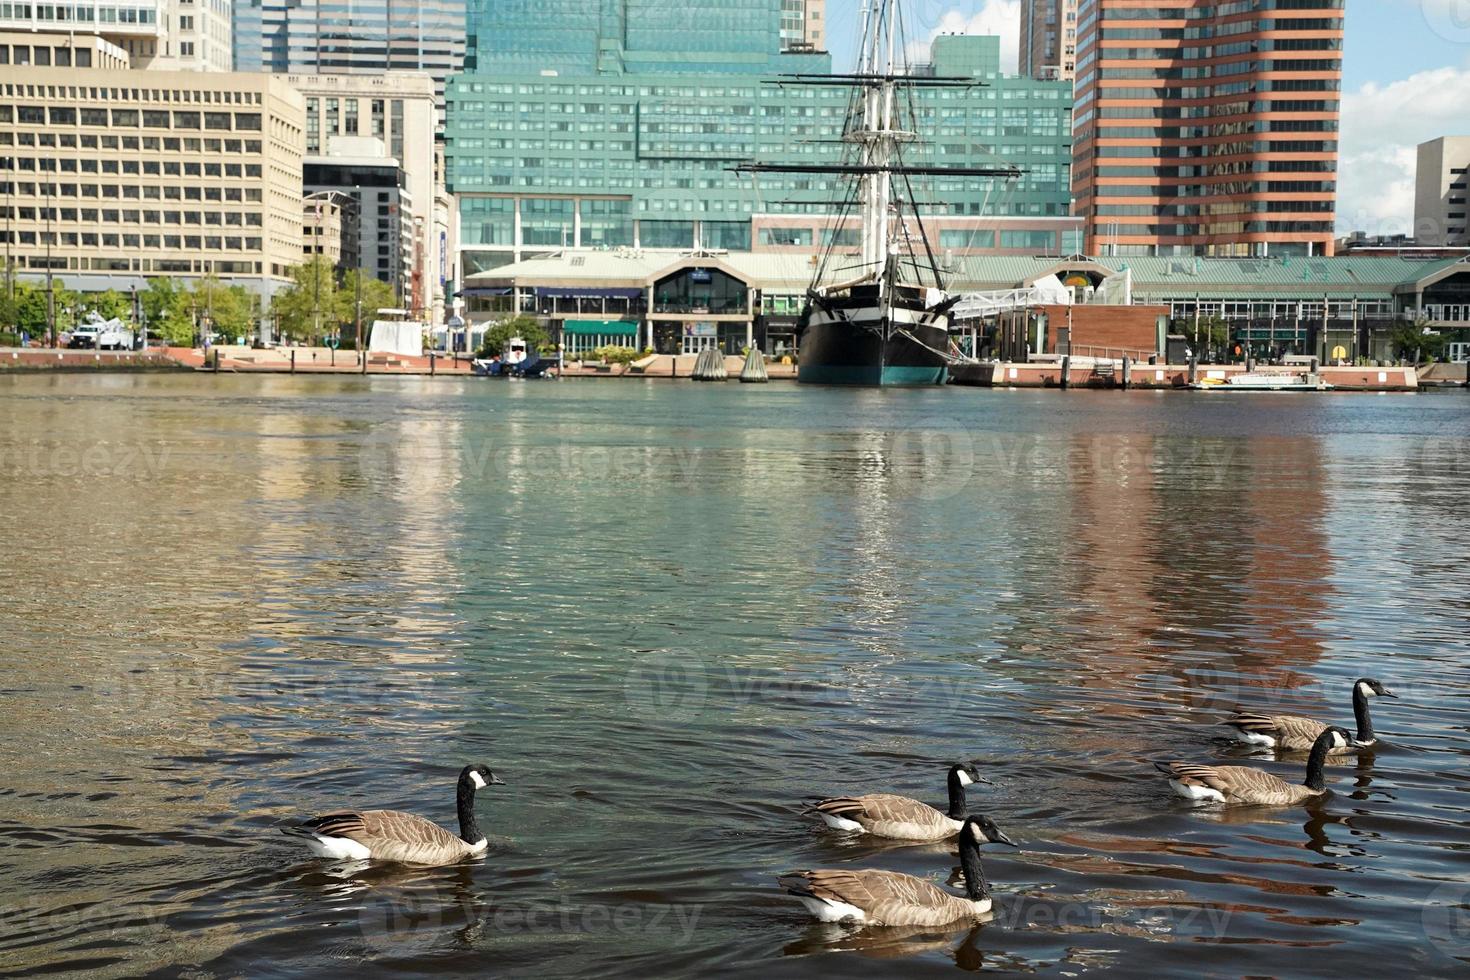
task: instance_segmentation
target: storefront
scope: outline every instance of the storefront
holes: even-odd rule
[[[593,351],[605,347],[617,347],[638,348],[638,322],[630,320],[585,320],[565,320],[560,330],[566,358],[577,358],[589,355]]]

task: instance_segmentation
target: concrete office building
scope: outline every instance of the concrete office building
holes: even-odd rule
[[[1104,254],[1259,256],[1283,254],[1333,254],[1344,12],[1344,0],[1160,0],[1146,7],[1133,0],[1080,0],[1078,14],[1073,190],[1076,212],[1087,221],[1088,249]]]
[[[234,35],[236,69],[281,73],[323,75],[378,75],[385,72],[420,72],[432,77],[439,92],[445,79],[463,67],[466,38],[465,0],[370,0],[349,4],[307,0],[237,0]]]
[[[1018,73],[1037,79],[1073,79],[1075,71],[1078,0],[1022,0],[1020,14],[1020,37],[1018,61]]]
[[[101,37],[6,31],[0,33],[0,66],[28,67],[93,68],[112,70],[128,70],[130,57],[125,49]]]
[[[433,323],[441,322],[445,298],[440,267],[440,239],[436,233],[436,200],[443,195],[442,171],[437,162],[435,83],[432,76],[417,72],[395,72],[376,75],[330,75],[294,74],[279,76],[306,98],[306,153],[319,158],[340,152],[359,157],[378,152],[384,160],[393,160],[403,171],[405,200],[411,209],[406,227],[422,229],[406,266],[395,273],[403,284],[404,297],[417,313]],[[364,256],[371,268],[378,258],[376,241]],[[446,228],[445,249],[450,245]]]
[[[305,261],[310,261],[319,256],[325,258],[340,272],[359,269],[361,265],[361,244],[358,220],[359,203],[349,195],[333,191],[324,191],[306,195],[303,202],[303,256]]]
[[[84,3],[63,1],[59,3],[0,2],[0,31],[20,30],[77,37],[98,36],[127,51],[132,69],[199,71],[230,71],[232,67],[232,0],[98,0]]]
[[[1467,219],[1467,202],[1470,194],[1470,136],[1446,136],[1421,144],[1418,148],[1416,184],[1414,237],[1418,245],[1450,247],[1470,245],[1470,223]]]
[[[304,158],[303,183],[307,194],[338,194],[351,200],[356,211],[358,265],[365,273],[391,285],[405,307],[418,312],[425,308],[414,260],[422,225],[416,221],[405,175],[397,160],[385,155],[372,137],[343,137],[334,144],[334,152]]]
[[[266,75],[119,70],[0,65],[0,149],[7,159],[6,249],[16,272],[29,278],[43,277],[48,267],[71,287],[87,291],[142,286],[150,276],[167,275],[186,279],[211,273],[267,296],[289,281],[288,272],[302,257],[302,158],[304,146],[304,99],[285,83]],[[102,40],[91,38],[94,65],[110,50]]]
[[[836,176],[763,174],[754,179],[729,170],[738,161],[837,162],[850,92],[843,86],[782,86],[771,81],[782,72],[829,72],[829,55],[781,52],[775,7],[741,2],[725,12],[730,33],[685,35],[665,30],[599,38],[599,17],[569,11],[560,31],[539,27],[540,20],[505,27],[522,32],[525,48],[482,30],[476,71],[452,79],[447,91],[447,184],[459,201],[460,279],[559,246],[649,249],[811,249],[827,236],[855,237],[855,229],[834,224],[848,187]],[[927,73],[973,76],[984,86],[919,89],[915,94],[925,138],[911,159],[939,165],[1014,164],[1026,172],[1015,182],[938,177],[915,180],[915,196],[932,222],[926,226],[937,249],[1065,254],[1081,249],[1069,211],[1071,84],[1001,75],[998,37],[941,36],[934,41]],[[629,47],[638,39],[660,46],[657,52]],[[681,41],[691,49],[681,54],[670,46]]]

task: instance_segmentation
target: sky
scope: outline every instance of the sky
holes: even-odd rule
[[[1348,0],[1339,171],[1338,228],[1341,233],[1359,230],[1374,234],[1412,233],[1416,144],[1443,135],[1470,135],[1470,0]],[[1006,70],[1015,70],[1020,0],[908,0],[906,11],[912,36],[951,32],[999,34]],[[839,66],[850,66],[854,58],[860,0],[827,0],[828,42]]]

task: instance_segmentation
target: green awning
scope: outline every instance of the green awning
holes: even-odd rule
[[[567,320],[563,325],[563,333],[567,335],[595,336],[599,335],[637,337],[638,325],[637,321],[615,320]]]

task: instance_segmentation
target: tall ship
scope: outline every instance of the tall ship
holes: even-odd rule
[[[906,62],[902,7],[898,0],[864,0],[861,13],[862,35],[857,72],[850,74],[784,76],[780,84],[846,85],[853,89],[844,127],[842,161],[833,164],[791,165],[751,162],[735,168],[748,173],[835,174],[845,178],[846,197],[837,203],[839,217],[859,216],[861,247],[857,256],[836,247],[836,234],[819,256],[798,325],[798,382],[835,385],[908,386],[944,384],[948,379],[950,313],[960,296],[950,294],[926,233],[914,191],[914,178],[967,176],[991,178],[1020,176],[1016,168],[969,168],[934,166],[908,160],[919,142],[914,90],[921,87],[972,87],[982,84],[974,78],[913,76]]]

